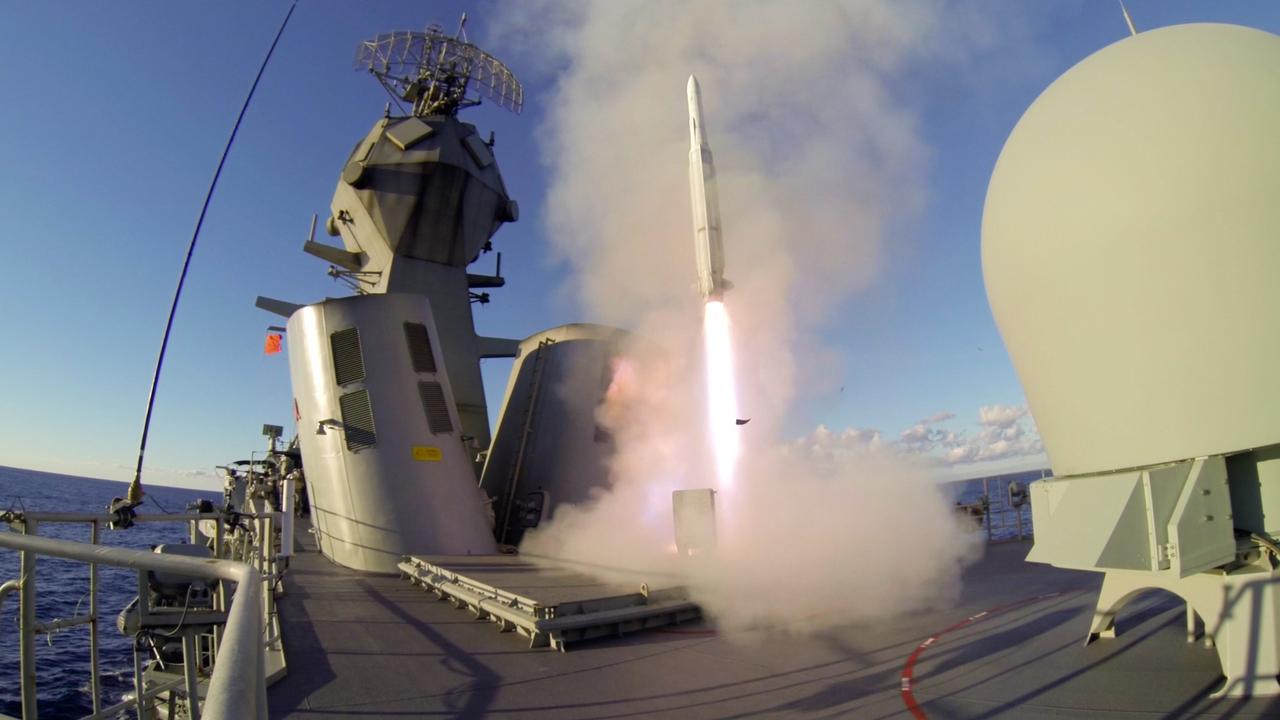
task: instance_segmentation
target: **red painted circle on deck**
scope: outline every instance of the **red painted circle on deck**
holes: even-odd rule
[[[927,717],[920,707],[913,694],[914,668],[924,650],[935,644],[944,636],[993,615],[1045,600],[1079,592],[1078,590],[1073,592],[1058,591],[1034,596],[1004,605],[991,608],[972,615],[932,635],[920,642],[904,663],[900,676],[900,684],[903,701],[908,711],[917,719],[923,720]]]

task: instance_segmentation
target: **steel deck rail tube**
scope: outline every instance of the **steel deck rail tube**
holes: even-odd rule
[[[95,714],[100,714],[102,710],[101,683],[99,660],[99,630],[100,626],[99,617],[98,586],[99,580],[98,565],[94,563],[89,563],[90,601],[89,614],[92,618],[89,641],[90,661],[90,682],[92,697],[92,706]],[[95,519],[90,526],[90,544],[97,546],[100,541],[100,534],[101,522]]]
[[[22,712],[23,720],[38,720],[36,684],[35,651],[35,637],[34,633],[35,615],[36,569],[37,553],[24,549],[20,557],[20,592],[21,604],[19,610],[20,623],[19,628],[21,692]],[[25,535],[15,535],[27,541],[40,540],[34,536],[38,529],[36,520],[28,519],[24,524]]]
[[[0,609],[3,608],[4,601],[11,592],[18,590],[20,590],[21,584],[20,580],[15,579],[7,581],[0,585]]]
[[[23,615],[34,614],[34,602],[28,602],[28,588],[34,595],[34,583],[29,583],[28,569],[33,571],[36,554],[72,560],[145,570],[156,570],[228,581],[238,583],[206,698],[204,717],[217,719],[266,718],[266,689],[264,667],[261,575],[253,567],[233,561],[166,555],[143,551],[100,546],[0,531],[0,547],[23,552]],[[28,688],[24,664],[24,717],[34,717],[35,705],[34,676]],[[34,656],[34,635],[23,632],[24,651],[29,643]]]
[[[141,649],[138,645],[138,640],[136,636],[133,640],[133,648],[132,657],[134,666],[135,712],[138,720],[149,720],[151,716],[150,708],[152,696],[146,693],[144,667]],[[146,592],[141,587],[139,592]]]
[[[20,514],[22,518],[31,519],[41,522],[71,523],[82,522],[86,523],[97,522],[110,522],[114,517],[104,513],[39,512],[24,512]],[[185,514],[140,514],[134,517],[133,523],[164,522],[173,522],[197,520],[221,520],[224,516],[220,513],[189,513]],[[273,511],[264,513],[238,513],[242,518],[251,519],[266,517],[279,517],[280,511]]]

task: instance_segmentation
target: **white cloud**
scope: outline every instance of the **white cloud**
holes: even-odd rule
[[[981,429],[978,434],[961,445],[952,448],[945,454],[946,462],[953,465],[967,463],[1030,457],[1043,453],[1043,444],[1031,421],[1027,406],[995,405],[983,405],[979,408],[978,419]]]
[[[1007,427],[1015,423],[1028,414],[1027,406],[998,405],[985,405],[979,408],[979,421],[984,426]]]
[[[898,441],[899,449],[909,455],[926,455],[938,448],[952,448],[962,442],[961,435],[953,431],[933,426],[956,418],[955,414],[948,411],[939,411],[901,432]]]
[[[900,435],[900,441],[906,444],[914,445],[921,444],[925,444],[929,442],[930,430],[924,423],[919,423],[903,431]]]
[[[806,456],[830,459],[881,449],[885,444],[880,431],[876,429],[849,427],[838,433],[833,432],[821,423],[809,436],[798,439],[791,444],[791,450]]]
[[[940,411],[901,431],[896,441],[884,443],[880,430],[849,428],[837,434],[824,426],[819,426],[811,435],[796,442],[795,446],[816,454],[834,455],[884,447],[904,456],[928,463],[952,466],[965,464],[1036,456],[1043,453],[1043,445],[1026,406],[996,405],[983,405],[978,409],[977,432],[971,435],[963,429],[950,429],[937,426],[958,417],[952,412]]]

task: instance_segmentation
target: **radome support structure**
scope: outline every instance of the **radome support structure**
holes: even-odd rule
[[[1218,695],[1280,695],[1280,545],[1280,436],[1280,376],[1273,362],[1280,352],[1280,294],[1272,276],[1280,263],[1280,208],[1273,199],[1280,182],[1280,154],[1272,130],[1280,121],[1280,36],[1239,26],[1200,24],[1161,28],[1129,36],[1085,59],[1053,83],[1027,110],[1005,144],[990,181],[983,221],[982,257],[988,297],[1053,466],[1054,477],[1031,485],[1036,542],[1027,560],[1106,574],[1088,639],[1114,635],[1116,614],[1130,599],[1147,590],[1167,590],[1184,598],[1216,648],[1226,680]]]

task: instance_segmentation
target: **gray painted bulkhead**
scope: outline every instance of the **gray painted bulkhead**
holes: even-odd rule
[[[477,337],[473,325],[471,285],[501,286],[501,279],[469,276],[466,267],[488,248],[489,239],[503,223],[517,218],[516,204],[508,196],[489,144],[480,139],[474,127],[451,116],[382,118],[352,152],[336,188],[326,229],[343,240],[342,249],[309,241],[305,250],[334,264],[330,272],[351,282],[360,295],[304,306],[289,318],[290,358],[302,451],[312,498],[320,550],[337,563],[360,570],[396,572],[395,563],[406,553],[482,553],[496,550],[477,483],[483,449],[489,447],[490,435],[479,360],[500,354],[515,342]],[[407,346],[406,323],[429,327],[432,373],[415,368]],[[350,331],[336,340],[334,333],[356,329],[364,374],[358,381],[345,378],[342,357],[352,343]],[[434,409],[437,420],[447,412],[449,432],[430,426],[428,405],[443,405]],[[432,400],[421,390],[423,382],[440,384]]]
[[[518,545],[525,530],[551,517],[557,507],[589,501],[593,489],[608,485],[608,460],[614,450],[613,438],[598,421],[597,413],[613,378],[613,364],[628,334],[615,328],[591,324],[570,324],[542,331],[522,341],[510,375],[492,447],[486,459],[481,485],[494,499],[497,538],[505,544]]]
[[[289,323],[291,377],[297,405],[297,423],[320,552],[345,567],[374,572],[396,572],[396,564],[404,554],[427,551],[461,554],[494,552],[495,548],[472,467],[474,449],[463,438],[448,374],[437,365],[437,372],[424,372],[408,336],[425,328],[432,353],[440,345],[429,301],[410,293],[348,297],[310,305],[293,314]]]

